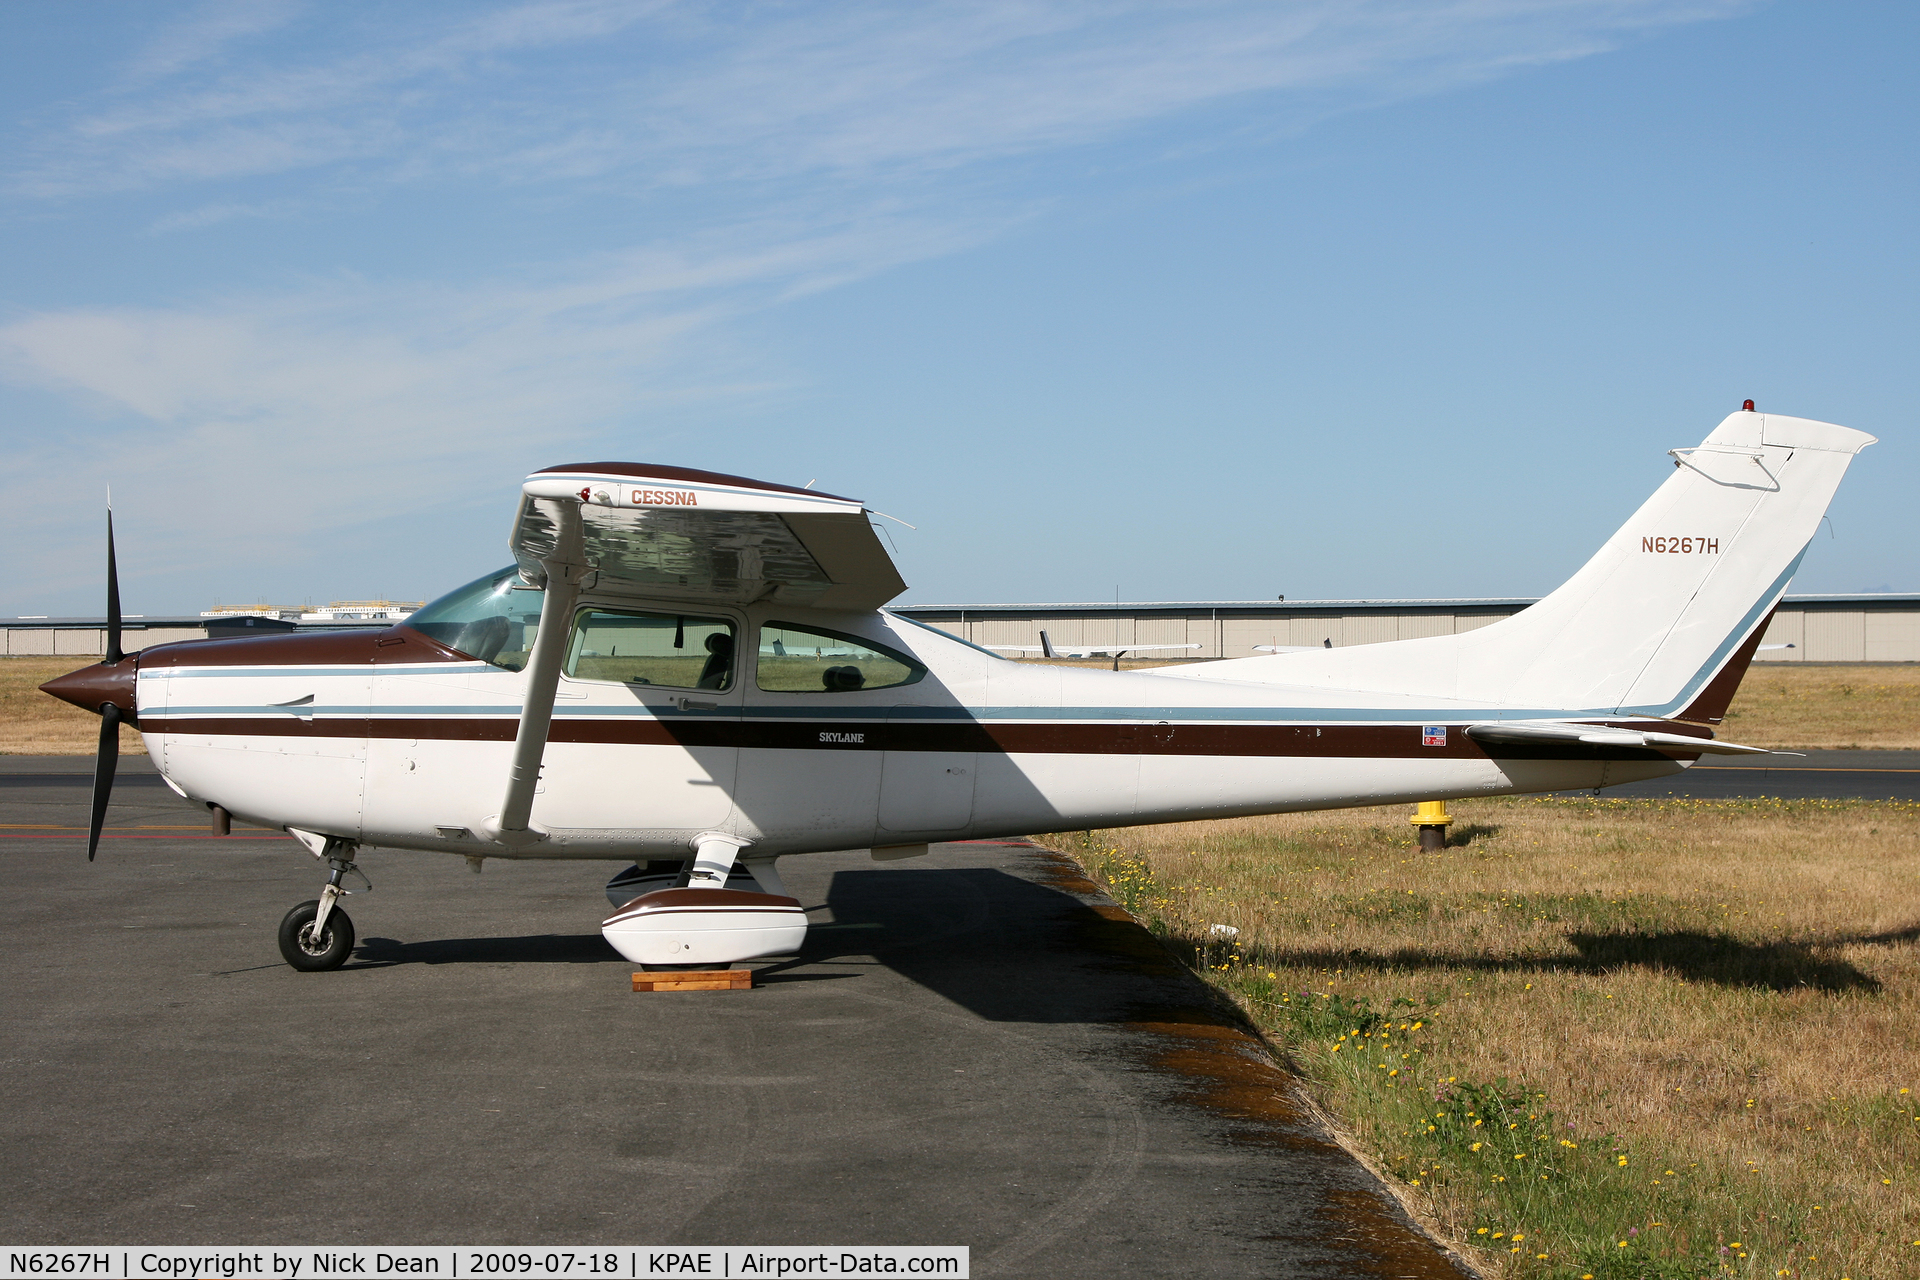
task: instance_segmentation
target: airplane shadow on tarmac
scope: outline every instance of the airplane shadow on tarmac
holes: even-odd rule
[[[835,872],[824,902],[833,918],[812,927],[798,955],[758,967],[757,986],[859,977],[842,966],[882,965],[989,1021],[1045,1023],[1115,1023],[1135,1019],[1143,1007],[1190,1006],[1193,1017],[1214,1004],[1207,988],[1137,923],[1115,909],[1098,910],[1070,894],[991,868],[924,869],[880,868]],[[409,943],[382,937],[362,938],[348,969],[410,964],[540,963],[629,965],[597,934],[447,939]]]
[[[866,956],[990,1022],[1115,1023],[1137,1019],[1143,1007],[1192,1004],[1195,1017],[1215,1003],[1207,988],[1138,924],[1113,907],[1104,913],[1059,890],[992,868],[844,870],[834,874],[827,897],[834,923],[814,928],[794,965],[828,962],[839,956]]]
[[[1096,909],[1057,889],[991,868],[924,869],[880,868],[835,872],[825,897],[832,919],[812,926],[798,956],[759,967],[756,982],[766,986],[859,976],[808,971],[813,967],[879,963],[988,1020],[1012,1022],[1106,1022],[1127,1019],[1131,1002],[1167,994],[1145,990],[1168,981],[1204,985],[1135,921]],[[1831,994],[1879,991],[1881,983],[1830,951],[1835,944],[1909,941],[1917,929],[1876,936],[1758,943],[1702,932],[1581,931],[1566,935],[1576,954],[1563,957],[1500,957],[1409,949],[1378,952],[1331,948],[1308,951],[1249,949],[1248,962],[1309,967],[1603,973],[1633,966],[1664,970],[1685,981],[1779,991],[1805,987]],[[348,968],[475,963],[628,964],[596,933],[436,940],[410,943],[380,937],[362,939]]]
[[[360,939],[351,960],[343,970],[388,967],[405,964],[500,963],[626,963],[597,932],[592,934],[450,939],[410,943],[375,936]]]

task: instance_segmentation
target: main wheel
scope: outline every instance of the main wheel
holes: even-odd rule
[[[337,906],[329,913],[323,933],[316,939],[311,927],[318,913],[319,902],[315,900],[300,904],[289,911],[279,926],[278,943],[282,956],[290,966],[300,971],[324,971],[340,968],[351,954],[355,943],[355,932],[351,919]]]

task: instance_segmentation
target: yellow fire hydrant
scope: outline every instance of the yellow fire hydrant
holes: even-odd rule
[[[1415,815],[1408,820],[1419,829],[1419,847],[1426,852],[1434,852],[1445,848],[1447,828],[1453,821],[1447,812],[1445,801],[1419,802]]]

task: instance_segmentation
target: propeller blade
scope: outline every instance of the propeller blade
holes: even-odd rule
[[[112,513],[109,505],[107,516],[107,650],[103,662],[110,664],[119,662],[124,656],[121,646],[122,634],[122,622],[120,596],[117,579]]]
[[[119,747],[118,731],[122,716],[118,707],[110,702],[101,707],[101,727],[92,798],[92,807],[89,832],[88,861],[94,861],[102,832],[116,770]]]

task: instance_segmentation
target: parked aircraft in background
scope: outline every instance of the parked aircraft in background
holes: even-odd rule
[[[353,950],[353,927],[338,904],[365,846],[486,858],[633,860],[608,889],[621,906],[602,928],[621,953],[643,964],[721,964],[793,949],[807,925],[775,869],[780,856],[869,847],[877,858],[912,856],[934,841],[1433,799],[1598,787],[1675,773],[1707,753],[1754,753],[1713,733],[1851,458],[1873,438],[1841,426],[1753,412],[1750,401],[1695,448],[1674,450],[1675,471],[1565,585],[1519,614],[1468,633],[1123,672],[1015,662],[883,608],[905,588],[858,500],[707,471],[613,462],[553,467],[526,478],[510,543],[513,560],[383,631],[185,642],[122,655],[109,522],[109,656],[43,688],[103,716],[89,858],[104,820],[119,721],[135,722],[169,786],[223,814],[290,832],[330,868],[326,889],[282,921],[281,950],[296,969],[336,968]]]
[[[1115,671],[1119,671],[1119,662],[1126,654],[1138,652],[1199,649],[1200,645],[1196,643],[1145,644],[1093,646],[1057,646],[1052,643],[1046,630],[1041,630],[1038,635],[1042,643],[1038,646],[988,645],[982,647],[1000,652],[1040,653],[1047,659],[1060,658],[1074,659],[1095,657],[1112,659]]]

